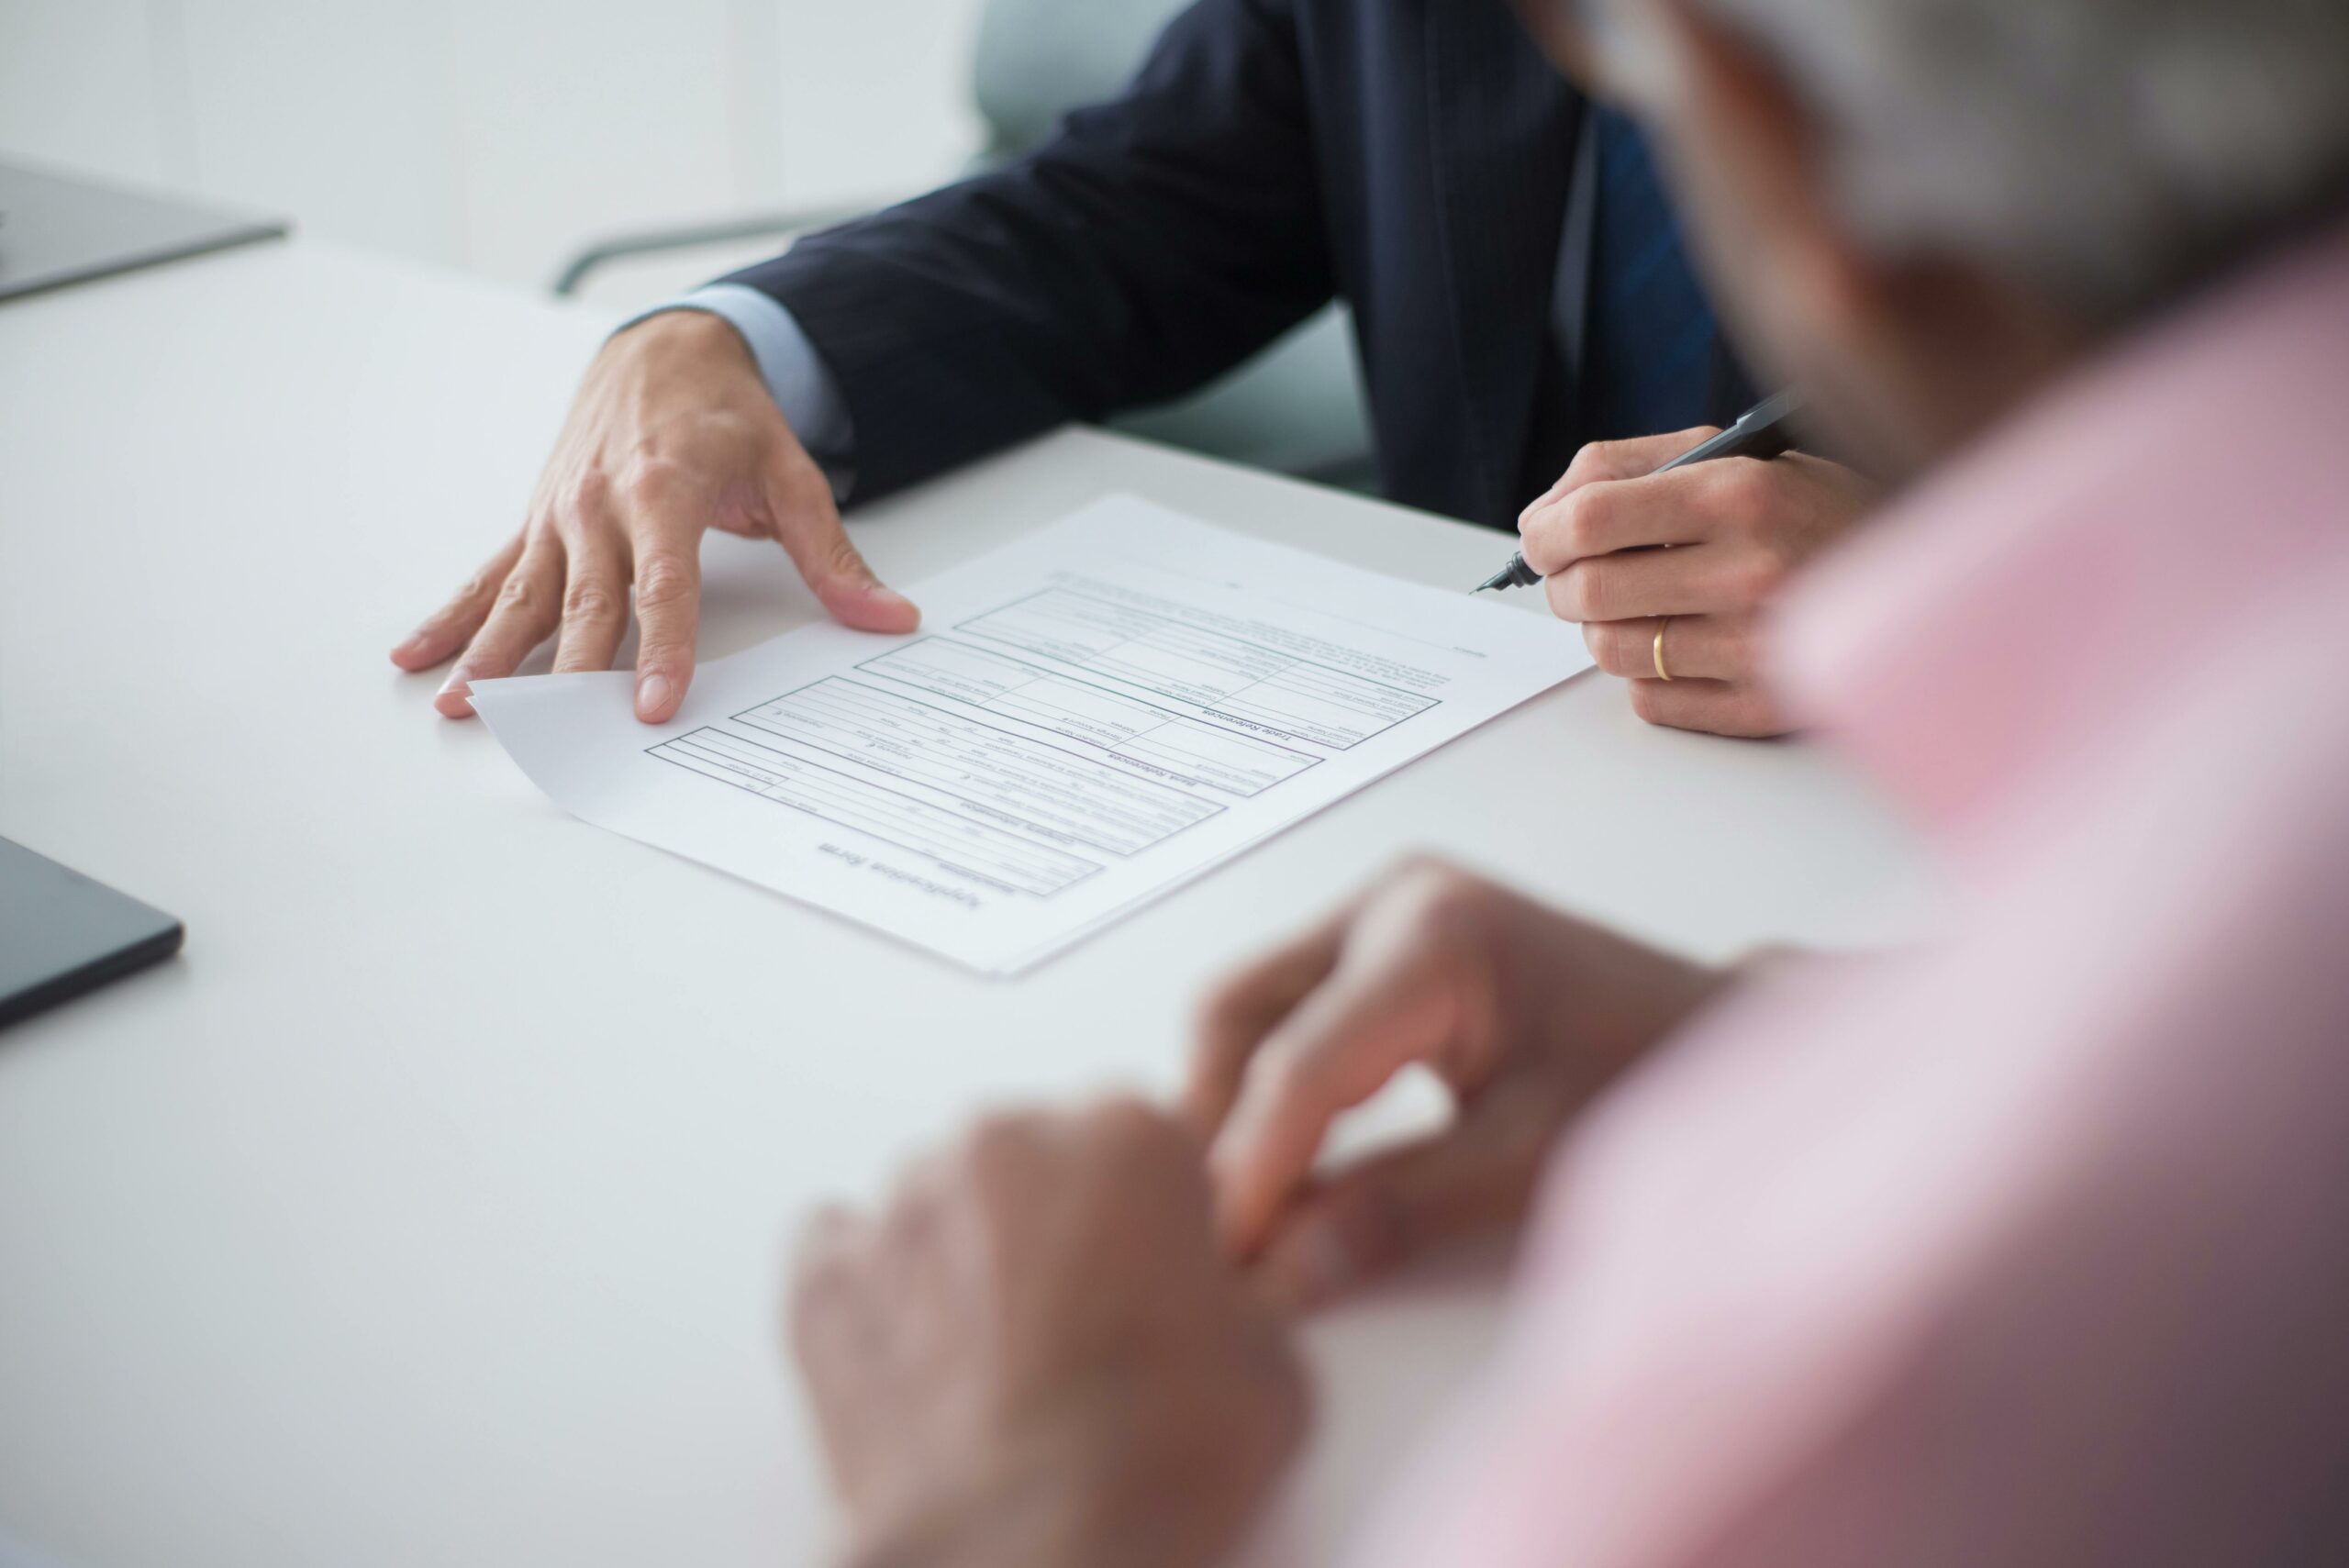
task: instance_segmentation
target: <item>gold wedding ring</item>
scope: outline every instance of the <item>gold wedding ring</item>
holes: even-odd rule
[[[1668,684],[1674,680],[1666,666],[1664,655],[1664,638],[1672,617],[1664,617],[1660,624],[1653,643],[1653,660],[1657,678]]]

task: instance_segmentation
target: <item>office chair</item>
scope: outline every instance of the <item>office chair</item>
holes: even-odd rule
[[[1375,490],[1369,429],[1349,321],[1342,306],[1332,306],[1210,387],[1176,403],[1114,419],[1113,428],[1204,454],[1364,491]],[[1161,28],[1189,0],[985,0],[974,54],[973,91],[988,139],[974,167],[980,170],[1018,156],[1044,140],[1069,109],[1114,95],[1124,85]],[[581,250],[562,270],[552,286],[557,295],[571,296],[597,268],[616,260],[770,236],[781,239],[852,218],[862,210],[834,207],[771,213],[611,237]]]

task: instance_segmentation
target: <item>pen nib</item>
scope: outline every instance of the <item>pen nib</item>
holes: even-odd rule
[[[1471,592],[1475,593],[1522,586],[1531,586],[1542,581],[1541,575],[1531,568],[1521,552],[1513,556],[1509,562],[1501,571]]]

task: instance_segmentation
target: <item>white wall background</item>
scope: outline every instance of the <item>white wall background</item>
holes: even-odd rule
[[[0,0],[0,156],[215,196],[292,217],[306,231],[540,287],[579,245],[617,229],[899,195],[949,175],[977,145],[980,128],[969,106],[969,59],[980,0]],[[715,270],[722,259],[705,255],[607,273],[593,294],[622,305]]]

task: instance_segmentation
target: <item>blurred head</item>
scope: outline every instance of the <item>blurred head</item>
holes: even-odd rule
[[[2341,0],[1521,0],[1533,28],[1563,65],[1641,114],[1654,132],[1718,301],[1759,365],[1805,384],[1838,437],[1892,473],[1915,470],[1963,439],[2096,343],[2332,214],[2349,209],[2349,5]]]

